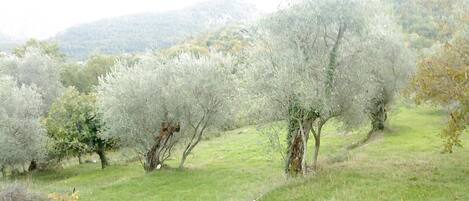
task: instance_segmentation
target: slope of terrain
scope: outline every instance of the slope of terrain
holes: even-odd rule
[[[443,122],[442,113],[432,110],[420,108],[416,109],[403,109],[391,119],[392,130],[386,132],[377,140],[350,152],[344,162],[325,165],[320,173],[303,180],[293,182],[268,193],[260,200],[331,200],[352,201],[359,200],[363,201],[390,200],[418,200],[422,201],[437,200],[445,201],[452,200],[469,200],[469,139],[466,134],[463,142],[464,146],[452,154],[442,154],[441,140],[438,136]]]
[[[256,199],[267,200],[423,200],[469,200],[469,141],[466,136],[464,148],[457,149],[454,154],[440,154],[442,140],[437,136],[444,123],[444,114],[432,108],[402,108],[391,116],[391,130],[375,138],[370,142],[350,152],[344,152],[344,147],[363,137],[366,132],[360,131],[349,133],[336,131],[337,124],[326,128],[320,156],[321,171],[304,179],[285,179],[282,170],[282,164],[278,156],[266,151],[265,138],[252,126],[231,131],[205,141],[196,149],[187,162],[187,169],[180,171],[170,167],[176,167],[180,156],[170,160],[168,168],[152,173],[145,173],[138,162],[122,163],[122,153],[115,153],[110,157],[114,164],[105,170],[101,170],[99,164],[72,165],[62,170],[38,173],[20,178],[18,182],[24,182],[34,189],[48,193],[52,192],[69,193],[75,188],[79,192],[81,200],[252,200]],[[13,178],[3,184],[13,182]]]
[[[250,21],[259,16],[259,11],[247,1],[241,0],[213,0],[180,10],[157,13],[146,13],[107,19],[102,20],[91,23],[79,25],[68,29],[59,34],[51,40],[58,42],[63,52],[69,56],[82,59],[92,53],[97,52],[112,54],[120,53],[139,52],[145,51],[151,49],[164,48],[169,47],[188,37],[195,36],[203,32],[219,28],[232,23]]]

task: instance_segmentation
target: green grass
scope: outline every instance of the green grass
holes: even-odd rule
[[[369,200],[420,200],[424,201],[433,200],[447,201],[452,200],[469,200],[469,151],[468,147],[469,138],[465,135],[465,148],[458,149],[452,154],[440,154],[442,142],[438,135],[444,123],[443,113],[427,108],[409,109],[401,107],[401,110],[391,118],[390,123],[392,130],[386,132],[380,137],[371,142],[348,153],[348,160],[340,163],[329,163],[323,162],[322,170],[318,173],[307,178],[293,181],[268,193],[261,200],[338,200],[342,201]],[[324,140],[325,148],[331,145]],[[333,139],[333,144],[338,139]]]
[[[335,131],[338,125],[334,123],[326,127],[321,149],[320,158],[321,170],[316,174],[297,179],[286,179],[282,170],[282,163],[279,156],[266,151],[265,140],[253,126],[238,129],[202,142],[188,159],[186,169],[182,171],[171,168],[146,174],[138,162],[128,163],[116,163],[103,171],[98,164],[72,165],[60,170],[36,173],[30,176],[16,178],[21,182],[29,184],[33,189],[43,192],[71,192],[73,188],[79,191],[81,200],[95,200],[100,201],[125,200],[253,200],[261,197],[261,200],[441,200],[469,200],[469,143],[452,154],[440,154],[442,142],[438,135],[444,124],[444,114],[434,109],[428,108],[409,109],[402,107],[400,111],[392,115],[390,122],[391,130],[376,138],[371,142],[349,152],[344,152],[344,147],[362,138],[366,133],[366,129],[346,134]],[[177,167],[180,155],[168,161],[170,167]],[[117,160],[120,154],[112,154],[111,159]],[[14,178],[4,182],[13,182]],[[467,136],[464,142],[469,142]]]
[[[87,164],[71,166],[61,170],[36,173],[30,177],[20,178],[22,182],[26,182],[34,189],[43,192],[58,192],[62,193],[69,192],[74,188],[80,193],[81,200],[97,200],[101,201],[120,200],[249,200],[269,190],[270,185],[283,182],[281,163],[277,160],[272,160],[266,155],[254,126],[225,133],[220,137],[213,138],[208,141],[204,141],[195,149],[193,154],[187,160],[186,169],[182,171],[171,168],[165,169],[151,173],[145,173],[139,162],[124,164],[113,165],[101,171],[99,164]],[[168,162],[170,167],[177,167],[180,155],[176,155],[174,159]]]

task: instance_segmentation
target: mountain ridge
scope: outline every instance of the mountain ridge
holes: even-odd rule
[[[49,40],[58,43],[64,53],[69,56],[78,59],[83,59],[96,52],[111,54],[115,54],[135,52],[142,52],[151,49],[167,48],[189,37],[198,35],[203,32],[213,30],[233,23],[251,21],[260,16],[260,11],[247,1],[243,0],[213,0],[197,4],[183,9],[156,13],[149,12],[104,19],[93,22],[73,26],[59,33]]]

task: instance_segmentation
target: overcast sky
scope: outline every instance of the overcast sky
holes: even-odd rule
[[[55,35],[56,33],[76,24],[90,22],[104,18],[126,15],[144,12],[158,12],[179,9],[207,0],[1,0],[0,7],[0,32],[16,38],[32,38],[44,39]],[[270,12],[276,9],[280,0],[249,0],[263,11]]]

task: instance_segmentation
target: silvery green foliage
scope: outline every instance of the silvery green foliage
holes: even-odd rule
[[[134,66],[130,66],[120,63],[116,64],[115,71],[100,79],[100,83],[97,89],[97,102],[99,110],[103,115],[103,119],[106,124],[107,129],[104,135],[107,137],[115,137],[119,139],[123,146],[134,148],[140,152],[144,152],[150,149],[154,142],[154,138],[159,134],[159,130],[162,122],[167,121],[175,121],[180,118],[180,108],[176,96],[177,91],[172,91],[171,81],[173,74],[167,72],[172,69],[166,68],[163,60],[151,56],[147,56]]]
[[[195,132],[199,133],[200,129],[209,127],[223,121],[224,115],[228,115],[226,111],[227,103],[232,98],[234,91],[228,75],[231,63],[231,58],[216,54],[211,54],[210,56],[197,58],[193,56],[183,55],[175,59],[167,59],[151,55],[144,57],[136,65],[130,66],[120,63],[115,67],[115,71],[100,80],[100,84],[97,88],[99,109],[102,114],[107,127],[105,136],[119,138],[124,146],[134,148],[142,154],[150,149],[154,142],[154,138],[159,134],[159,130],[162,122],[179,122],[182,129],[175,140],[179,140],[183,137],[191,136]],[[188,143],[192,141],[189,138]]]
[[[46,55],[42,54],[40,50],[35,48],[30,48],[26,50],[24,57],[10,56],[4,58],[0,58],[0,74],[6,74],[15,78],[18,82],[18,86],[25,85],[34,86],[42,96],[44,104],[43,112],[47,112],[50,106],[61,94],[63,90],[63,87],[60,81],[60,70],[58,61]]]
[[[253,62],[248,72],[252,77],[254,92],[265,102],[267,107],[261,109],[271,112],[268,117],[283,117],[287,116],[288,107],[292,100],[298,101],[305,108],[309,108],[317,112],[324,120],[333,117],[337,117],[347,125],[358,125],[366,119],[365,109],[367,100],[367,90],[371,80],[370,71],[374,60],[383,58],[370,55],[370,45],[377,44],[376,39],[387,38],[387,26],[380,23],[386,18],[387,11],[382,9],[378,1],[340,0],[305,0],[294,3],[263,21],[258,27],[261,43],[258,43],[252,57]]]
[[[19,87],[12,77],[5,76],[0,76],[0,165],[10,165],[8,166],[22,165],[31,161],[31,160],[40,158],[43,153],[45,142],[45,131],[41,126],[40,121],[42,102],[40,94],[36,92],[36,88],[23,85]]]
[[[231,110],[230,106],[237,92],[236,89],[235,76],[231,71],[233,67],[233,62],[231,57],[216,53],[211,53],[207,56],[196,57],[189,55],[182,55],[178,58],[170,61],[166,64],[174,71],[173,82],[179,104],[182,108],[182,121],[190,128],[195,129],[200,122],[200,128],[204,127],[220,125],[231,115]]]
[[[231,57],[211,52],[208,56],[196,57],[189,55],[182,55],[178,58],[169,62],[168,67],[176,71],[173,82],[177,96],[177,100],[182,110],[182,115],[180,119],[184,143],[183,157],[180,164],[181,169],[183,167],[185,159],[198,144],[206,132],[208,128],[221,125],[232,116],[231,109],[232,104],[237,91],[235,76],[232,72],[233,66],[233,61]]]
[[[412,74],[415,72],[415,55],[405,44],[402,33],[399,29],[391,27],[396,27],[396,25],[392,23],[387,23],[388,32],[384,35],[374,40],[374,44],[371,44],[367,54],[371,57],[376,59],[372,60],[370,64],[369,74],[371,79],[369,85],[369,98],[376,98],[382,100],[387,107],[408,83]]]

